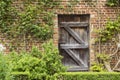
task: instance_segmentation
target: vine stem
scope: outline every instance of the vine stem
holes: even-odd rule
[[[119,50],[119,47],[117,45],[117,48],[115,52],[111,55],[109,56],[111,57],[115,55],[115,53],[116,55]],[[120,59],[118,59],[118,61],[114,67],[113,66],[113,70],[115,70],[119,64],[120,63]],[[120,34],[118,32],[118,43],[116,40],[116,46],[120,41]]]
[[[100,24],[100,18],[101,20],[100,15],[100,11],[99,4],[99,0],[97,0],[98,10],[98,21],[99,31],[101,29]],[[101,42],[99,38],[99,55],[101,52]],[[99,32],[99,34],[100,34],[100,33]]]
[[[28,50],[27,49],[26,46],[27,48],[26,41],[26,34],[24,32],[24,51]]]

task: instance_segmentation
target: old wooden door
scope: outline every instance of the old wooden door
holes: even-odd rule
[[[88,22],[79,22],[81,21],[77,22],[79,21],[75,22],[76,21],[72,22],[66,21],[68,22],[60,22],[59,26],[60,28],[59,46],[60,53],[64,58],[62,60],[63,64],[68,67],[68,71],[85,71],[89,69],[89,26]]]

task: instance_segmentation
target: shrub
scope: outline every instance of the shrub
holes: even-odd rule
[[[41,58],[42,58],[42,53],[37,47],[34,46],[33,45],[32,50],[29,54],[34,57]]]
[[[11,67],[13,68],[12,69],[14,74],[11,75],[13,75],[15,80],[17,79],[20,80],[24,80],[22,79],[26,78],[26,80],[30,79],[31,80],[54,80],[54,76],[52,76],[56,73],[64,72],[65,71],[65,67],[62,65],[61,61],[62,57],[60,56],[57,48],[53,45],[52,41],[51,41],[49,42],[48,42],[44,44],[43,45],[43,49],[45,49],[41,51],[34,47],[31,52],[22,52],[19,54],[14,53],[16,52],[11,52],[13,53],[8,56],[10,57],[8,57],[12,65],[15,65]],[[29,79],[27,74],[23,74],[27,72],[29,73]]]
[[[46,64],[45,69],[46,67],[47,72],[46,73],[50,75],[54,75],[55,73],[64,72],[66,69],[63,65],[61,61],[62,57],[63,56],[60,56],[57,48],[53,45],[52,41],[49,42],[44,44],[43,45],[43,49],[44,47],[43,55],[44,53],[42,60],[43,58],[43,60]]]
[[[13,70],[13,71],[18,72],[29,72],[30,74],[30,78],[31,80],[35,79],[39,79],[40,74],[44,74],[45,69],[44,66],[45,66],[44,62],[39,59],[40,58],[33,57],[29,55],[24,55],[16,64]]]
[[[105,71],[104,68],[103,64],[95,63],[93,63],[90,69],[91,71],[96,72],[104,72]]]
[[[120,73],[112,72],[67,72],[65,73],[57,74],[56,77],[57,75],[57,80],[119,80],[120,78]]]
[[[13,79],[16,80],[30,80],[29,73],[30,72],[13,72],[12,75],[13,75]]]
[[[11,67],[10,69],[11,66],[7,60],[6,56],[2,53],[0,53],[0,80],[12,80],[11,71]]]

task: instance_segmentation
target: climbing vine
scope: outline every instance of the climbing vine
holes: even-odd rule
[[[120,1],[118,0],[107,0],[107,5],[112,7],[115,6],[120,6]]]
[[[16,42],[20,43],[20,40],[18,39],[23,39],[24,45],[24,46],[28,44],[26,44],[27,39],[36,39],[42,41],[48,40],[48,39],[52,38],[53,34],[53,26],[54,26],[53,22],[54,14],[57,7],[58,10],[61,6],[60,7],[61,0],[33,0],[22,0],[20,1],[20,5],[16,6],[14,4],[15,0],[0,0],[0,31],[4,36],[6,38],[12,41],[13,43]],[[68,1],[71,5],[75,5],[80,0],[72,0],[72,2],[70,1]],[[75,3],[73,4],[72,3],[73,1]],[[19,5],[19,0],[18,3]]]
[[[117,36],[116,35],[120,33],[120,17],[118,17],[118,19],[114,21],[111,21],[109,20],[106,25],[104,29],[105,30],[100,30],[99,34],[100,32],[100,38],[101,42],[105,42],[110,40],[114,38],[113,37]]]
[[[113,40],[113,36],[114,37],[118,34],[120,33],[120,16],[114,21],[108,20],[106,25],[104,29],[98,31],[99,35],[100,33],[99,38],[101,42],[106,42],[111,40],[112,38]],[[108,0],[106,1],[107,3],[106,2],[107,6],[114,7],[120,6],[120,0]],[[98,43],[98,40],[97,41]]]
[[[35,1],[27,0],[22,2],[23,6],[22,11],[12,7],[12,2],[14,1],[10,0],[2,0],[0,3],[0,9],[1,7],[0,16],[0,26],[1,24],[0,28],[2,29],[0,29],[3,34],[4,32],[6,36],[10,38],[11,36],[12,38],[21,36],[25,35],[25,37],[30,36],[38,38],[42,40],[46,40],[52,37],[52,32],[53,34],[52,30],[53,24],[52,17],[53,19],[53,9],[48,11],[47,10],[48,7],[51,8],[55,7],[58,3],[53,1],[54,0],[51,0],[51,2],[47,0],[47,1],[42,0],[44,1],[39,0],[35,5],[34,2]]]
[[[118,51],[119,36],[120,32],[120,15],[116,20],[112,21],[114,20],[108,20],[105,27],[103,27],[105,28],[98,31],[99,35],[99,37],[98,37],[101,44],[107,43],[111,42],[109,43],[113,42],[111,43],[116,45],[116,49],[114,50],[111,48],[109,48],[109,51],[101,51],[101,53],[97,53],[96,56],[97,60],[99,64],[103,64],[105,66],[103,67],[107,69],[106,70],[110,72],[115,70],[116,66],[112,66],[114,68],[111,68],[111,64],[110,62],[112,61],[113,56],[115,56]],[[98,43],[98,40],[97,41]]]

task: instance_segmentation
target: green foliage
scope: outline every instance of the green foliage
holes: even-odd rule
[[[63,67],[61,60],[62,58],[59,54],[58,50],[53,44],[51,40],[49,43],[47,43],[43,44],[44,51],[43,52],[44,55],[43,60],[44,61],[46,62],[46,68],[47,72],[46,73],[50,75],[54,75],[55,73],[64,72],[65,71],[65,67]]]
[[[118,35],[119,33],[120,35],[120,15],[116,20],[112,21],[109,20],[106,24],[106,27],[105,25],[104,29],[98,31],[99,35],[98,36],[98,40],[97,38],[96,42],[100,41],[101,44],[107,43],[113,41],[111,42],[115,43],[119,42]],[[109,71],[111,71],[106,67],[109,66],[110,68],[110,64],[111,58],[109,54],[108,56],[109,52],[108,54],[104,53],[100,53],[102,54],[99,54],[96,56],[99,63],[101,64],[102,63],[105,68]]]
[[[98,58],[104,61],[109,61],[110,60],[110,56],[104,53],[100,53],[102,54],[97,54],[97,58]]]
[[[7,60],[6,56],[1,53],[0,54],[0,80],[12,80],[11,71],[10,67],[11,67],[8,61]]]
[[[14,72],[12,73],[13,77],[13,80],[30,80],[29,74],[30,76],[29,72]]]
[[[35,47],[32,48],[32,51],[28,52],[22,52],[19,54],[15,52],[11,52],[10,54],[6,55],[6,57],[9,62],[12,66],[10,67],[12,71],[12,73],[14,80],[25,80],[24,78],[28,79],[27,80],[31,79],[29,80],[54,80],[55,77],[53,75],[57,73],[64,72],[66,68],[62,65],[61,61],[62,57],[60,56],[57,48],[53,45],[52,41],[50,41],[43,44],[43,49],[45,49],[41,51],[39,50]]]
[[[23,7],[21,7],[21,9],[16,8],[12,7],[12,5],[14,1],[12,0],[1,0],[0,3],[0,28],[1,32],[5,34],[7,38],[14,38],[21,37],[26,38],[30,37],[35,38],[39,38],[41,40],[46,40],[51,38],[53,33],[53,28],[54,24],[53,23],[54,11],[56,7],[60,7],[59,5],[61,0],[56,1],[52,0],[38,0],[32,1],[30,0],[22,1]],[[80,0],[73,0],[72,2],[76,3],[77,2]],[[72,3],[71,6],[73,5]]]
[[[39,58],[39,59],[42,58],[43,54],[42,53],[37,47],[33,46],[31,52],[27,54],[30,54],[31,56]]]
[[[54,6],[54,8],[57,2],[54,2],[51,0],[53,2],[45,1],[38,1],[39,4],[33,5],[35,4],[31,4],[35,1],[31,1],[27,0],[24,2],[23,3],[23,9],[22,11],[17,10],[17,8],[13,8],[12,6],[12,2],[14,1],[10,0],[7,0],[9,1],[2,0],[0,4],[1,11],[0,14],[0,24],[1,32],[5,34],[8,38],[15,38],[20,36],[21,38],[22,36],[26,38],[29,36],[41,39],[42,40],[46,40],[52,37],[53,31],[52,33],[53,21],[52,22],[53,15],[53,11],[49,11],[43,8],[47,8],[43,6],[46,6],[44,5],[49,6]],[[47,5],[49,4],[47,3],[53,3],[51,4]]]
[[[113,36],[116,36],[120,31],[120,17],[118,17],[118,19],[114,21],[108,21],[106,25],[104,30],[101,30],[99,31],[100,35],[99,35],[101,42],[105,42],[111,40],[112,40]]]
[[[109,71],[107,67],[106,68],[106,63],[110,63],[110,61],[111,57],[107,54],[103,53],[99,54],[98,55],[97,53],[96,58],[98,62],[92,64],[91,69],[90,67],[91,71],[96,72],[104,72]]]
[[[16,64],[13,69],[13,71],[18,72],[29,72],[30,74],[30,78],[31,80],[35,79],[39,79],[40,74],[44,74],[46,70],[45,71],[44,65],[45,67],[45,63],[39,59],[38,58],[27,55],[26,55],[22,57]]]
[[[11,50],[15,50],[16,46],[19,46],[20,42],[23,42],[24,46],[27,46],[26,43],[27,42],[32,39],[34,40],[38,40],[43,41],[48,40],[53,37],[53,33],[54,21],[53,23],[54,18],[54,14],[56,10],[54,9],[58,9],[62,6],[60,6],[61,0],[56,0],[58,1],[52,0],[21,0],[22,7],[21,5],[15,6],[13,5],[17,3],[12,3],[16,0],[0,0],[0,33],[3,33],[3,36],[8,39],[10,40],[11,44],[8,44],[11,46]],[[80,0],[71,0],[73,1],[68,1],[69,4],[70,2],[70,6],[77,4],[77,2]],[[15,42],[15,46],[14,44]],[[73,3],[75,4],[72,4]]]
[[[69,6],[73,7],[71,6],[75,5],[81,1],[79,0],[67,0],[69,1],[68,6]]]
[[[95,63],[93,63],[90,69],[91,71],[96,72],[103,72],[104,71],[103,64]]]
[[[110,72],[68,72],[59,74],[58,75],[57,79],[58,78],[57,80],[119,80],[120,78],[120,73]]]
[[[24,51],[22,51],[18,54],[17,52],[12,52],[6,55],[0,54],[0,80],[54,80],[55,78],[54,74],[55,75],[57,73],[64,72],[66,68],[62,65],[61,61],[62,57],[60,56],[57,48],[53,45],[52,41],[48,42],[47,41],[44,45],[43,43],[43,49],[45,50],[40,51],[38,48],[34,47],[33,46],[32,51],[28,52]]]
[[[1,0],[0,3],[0,28],[1,32],[5,34],[6,36],[10,38],[13,37],[11,38],[20,37],[18,36],[22,37],[22,36],[27,38],[27,37],[31,36],[32,37],[38,38],[42,40],[46,40],[51,38],[53,33],[53,29],[52,31],[54,25],[53,23],[54,11],[56,8],[57,7],[59,8],[60,6],[59,5],[61,0],[53,1],[55,0],[36,0],[34,1],[30,0],[22,1],[23,7],[22,5],[21,9],[16,8],[12,7],[12,5],[14,1],[15,0]],[[80,0],[72,0],[72,3],[74,2],[74,4],[70,4],[72,5],[70,6],[77,4],[75,3],[79,1]]]
[[[120,1],[118,0],[107,0],[107,4],[106,2],[107,6],[113,7],[114,6],[120,6]]]

